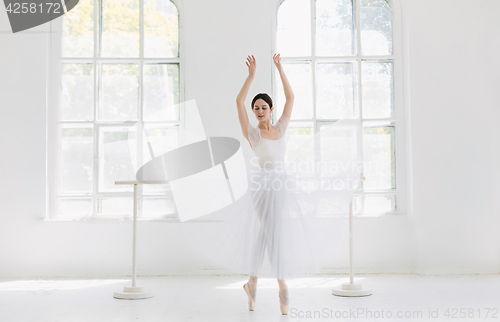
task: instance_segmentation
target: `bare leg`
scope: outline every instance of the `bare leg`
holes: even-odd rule
[[[252,266],[250,274],[252,276],[257,276],[259,272],[263,262],[266,248],[266,239],[265,234],[262,228],[259,228],[259,233],[256,240],[255,239],[255,244],[253,246],[251,258],[250,260],[252,264]]]
[[[267,248],[269,260],[273,267],[275,276],[278,281],[284,281],[286,269],[286,261],[285,248],[283,242],[282,232],[279,232],[280,228],[274,228],[269,230],[271,230],[273,234],[267,238]],[[272,222],[273,226],[277,226],[277,225]]]

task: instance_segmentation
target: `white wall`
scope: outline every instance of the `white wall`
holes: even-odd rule
[[[402,0],[405,46],[410,72],[407,76],[407,130],[409,215],[372,218],[356,218],[355,264],[358,270],[364,272],[412,272],[423,273],[474,272],[500,272],[499,206],[497,182],[499,178],[500,146],[495,139],[499,137],[500,63],[496,56],[500,49],[499,28],[500,2],[491,0],[425,0]],[[45,214],[46,50],[45,25],[21,34],[11,34],[6,13],[2,7],[0,14],[0,58],[0,111],[4,121],[0,129],[1,177],[4,184],[0,187],[0,276],[87,276],[124,275],[130,273],[131,222],[43,222]],[[196,99],[208,135],[229,135],[241,138],[234,100],[247,74],[245,56],[253,53],[258,63],[257,75],[249,93],[271,92],[271,25],[277,1],[261,0],[183,0],[179,7],[184,38],[182,42],[185,67],[185,100]],[[178,224],[155,222],[139,222],[140,241],[138,248],[139,274],[199,273],[212,268],[186,244],[186,237],[179,232]],[[325,271],[348,267],[347,248]]]
[[[500,272],[500,243],[498,231],[500,226],[499,201],[500,190],[497,183],[499,179],[500,145],[496,142],[500,136],[500,90],[500,62],[497,55],[500,50],[499,29],[500,2],[494,1],[419,0],[403,2],[408,19],[410,43],[412,152],[413,156],[414,194],[413,224],[415,231],[416,267],[423,270],[436,271],[451,270],[477,272]]]

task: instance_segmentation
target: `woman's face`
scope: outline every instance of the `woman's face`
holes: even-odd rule
[[[268,103],[262,99],[257,99],[254,104],[253,111],[256,117],[259,121],[263,121],[269,119],[270,119],[271,110],[269,107]]]

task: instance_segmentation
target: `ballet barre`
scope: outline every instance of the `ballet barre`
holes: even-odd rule
[[[132,286],[129,287],[125,286],[123,291],[114,291],[114,298],[121,299],[144,299],[154,297],[153,292],[147,290],[143,287],[137,286],[136,245],[137,210],[138,201],[137,198],[138,184],[167,184],[169,180],[152,180],[138,181],[135,180],[131,181],[115,181],[116,185],[134,185],[133,196],[133,234],[132,257]],[[345,283],[332,289],[332,295],[349,297],[366,296],[372,294],[371,288],[363,288],[362,284],[358,282],[354,282],[353,265],[353,221],[352,200],[350,204],[349,225],[349,271],[350,279],[349,283]],[[365,180],[365,176],[361,176],[360,179]]]
[[[350,281],[344,283],[340,286],[335,287],[331,290],[333,295],[348,297],[354,297],[371,295],[372,293],[371,288],[363,287],[361,283],[357,282],[354,282],[353,265],[353,221],[352,200],[350,205],[349,224],[349,269]],[[361,175],[360,179],[365,181],[365,177]]]
[[[144,299],[154,297],[153,292],[147,290],[143,287],[137,286],[136,263],[136,237],[137,215],[137,192],[139,184],[167,184],[169,180],[150,180],[146,181],[115,181],[115,185],[134,185],[133,200],[133,237],[132,260],[132,286],[129,287],[125,286],[123,291],[114,291],[114,298],[121,299]]]

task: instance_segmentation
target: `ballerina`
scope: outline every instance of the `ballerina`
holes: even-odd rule
[[[253,98],[251,107],[256,117],[259,121],[258,130],[260,137],[269,140],[277,141],[283,138],[286,128],[291,117],[295,96],[281,64],[280,54],[274,54],[273,59],[274,63],[280,74],[286,99],[281,117],[273,128],[270,121],[272,112],[274,108],[270,96],[264,93],[260,93]],[[255,148],[259,140],[258,135],[250,125],[245,105],[244,104],[248,91],[256,72],[256,61],[253,55],[247,57],[246,66],[247,64],[249,74],[236,99],[239,119],[243,134],[250,144],[252,148]],[[243,287],[248,296],[249,306],[249,310],[253,311],[255,306],[257,279],[258,268],[262,262],[263,256],[264,238],[260,238],[259,243],[255,248],[253,259],[255,265],[247,283]],[[280,309],[283,314],[287,314],[289,308],[288,289],[283,275],[278,276]],[[285,141],[281,140],[279,145],[282,147]]]
[[[323,127],[320,131],[298,146],[298,150],[285,162],[287,130],[292,113],[295,96],[281,64],[280,54],[273,54],[273,61],[280,74],[286,98],[282,115],[273,127],[271,123],[271,114],[274,109],[271,97],[265,93],[259,93],[253,98],[251,109],[259,123],[255,128],[249,121],[244,102],[256,72],[256,61],[253,55],[247,57],[248,75],[236,99],[238,115],[243,135],[250,145],[252,154],[247,165],[248,189],[241,197],[230,205],[213,213],[199,217],[217,222],[206,226],[188,225],[190,240],[200,252],[216,265],[249,275],[249,280],[243,286],[248,298],[249,311],[255,310],[257,283],[266,251],[274,278],[278,280],[279,290],[278,294],[281,313],[285,315],[289,310],[289,294],[285,277],[316,273],[332,259],[341,238],[347,231],[349,208],[361,171],[357,166],[362,156],[358,153],[360,126],[358,121],[340,120],[331,125]],[[311,159],[313,167],[302,167],[302,164],[311,165]]]

